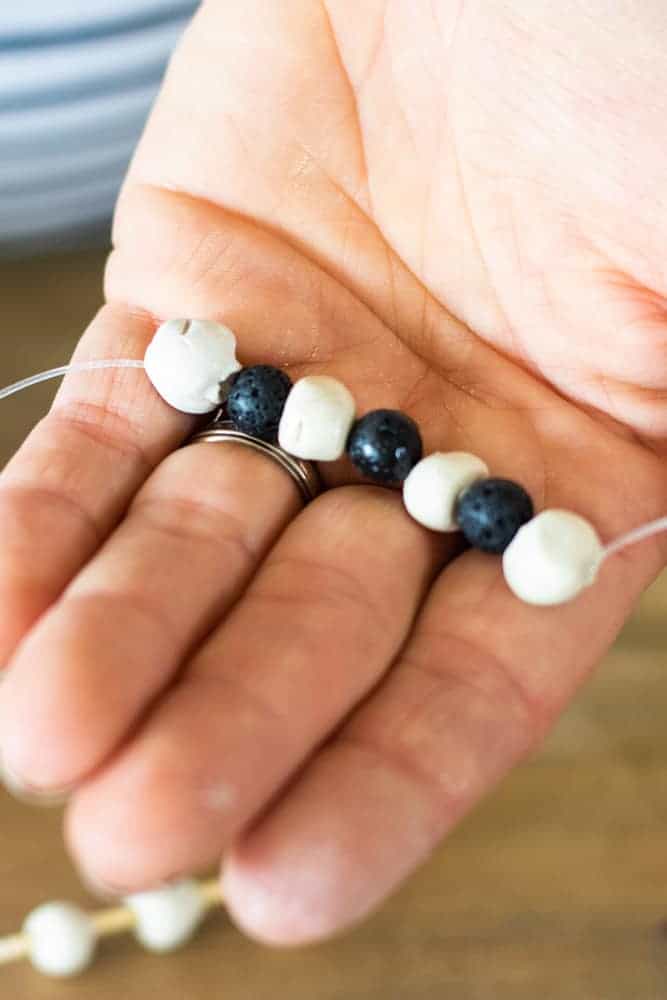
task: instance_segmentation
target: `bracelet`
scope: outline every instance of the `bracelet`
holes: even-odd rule
[[[357,418],[355,402],[346,385],[327,375],[306,376],[293,383],[287,374],[275,366],[259,364],[243,368],[236,359],[236,338],[230,328],[205,320],[170,320],[159,326],[145,354],[144,367],[155,388],[170,405],[189,413],[203,413],[224,404],[228,425],[243,434],[277,445],[287,454],[305,461],[336,461],[345,454],[365,478],[385,486],[401,486],[406,510],[421,525],[438,532],[460,531],[470,545],[486,553],[501,555],[504,577],[512,591],[527,604],[554,605],[572,599],[594,582],[606,551],[592,525],[580,515],[561,509],[545,510],[535,516],[532,499],[519,483],[492,476],[483,459],[465,452],[436,452],[424,457],[420,429],[409,416],[397,410],[377,409]]]
[[[405,509],[419,524],[438,532],[460,531],[470,545],[486,553],[501,555],[504,578],[516,597],[532,605],[556,605],[569,601],[594,583],[604,560],[628,546],[667,530],[667,515],[638,526],[604,546],[592,524],[577,513],[557,508],[534,513],[532,500],[522,486],[510,480],[492,477],[483,459],[465,452],[435,452],[424,457],[421,435],[413,419],[398,410],[377,409],[358,418],[353,396],[339,380],[325,375],[306,376],[293,384],[288,375],[277,367],[259,364],[243,368],[236,358],[236,337],[229,328],[211,320],[175,319],[159,325],[142,360],[121,358],[75,362],[33,375],[0,389],[0,400],[40,382],[71,372],[111,368],[143,368],[158,393],[170,406],[188,414],[219,412],[225,415],[215,422],[217,440],[233,438],[268,454],[290,472],[308,503],[318,491],[318,478],[312,462],[334,461],[346,454],[362,476],[385,486],[401,486]]]

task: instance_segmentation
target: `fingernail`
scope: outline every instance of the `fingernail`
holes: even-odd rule
[[[99,898],[104,901],[114,902],[121,898],[126,894],[124,890],[104,882],[95,875],[88,871],[80,865],[76,866],[79,879],[83,886],[90,894]]]
[[[72,785],[58,789],[40,789],[27,782],[15,772],[0,754],[0,779],[8,792],[15,798],[23,803],[46,808],[60,806],[66,802],[72,789]]]

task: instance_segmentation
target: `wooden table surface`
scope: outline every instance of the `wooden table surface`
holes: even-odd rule
[[[7,1000],[70,1000],[142,1000],[155,995],[170,1000],[450,1000],[667,1000],[667,578],[650,590],[599,671],[561,721],[539,754],[515,771],[384,908],[360,928],[329,944],[293,951],[268,950],[246,939],[220,914],[210,919],[191,946],[169,957],[148,956],[128,938],[105,943],[93,968],[80,979],[64,982],[44,979],[24,964],[0,969],[0,997]],[[101,296],[101,251],[47,260],[0,265],[1,383],[65,361]],[[0,934],[16,930],[26,912],[41,901],[59,897],[94,905],[78,883],[60,842],[60,811],[28,808],[0,791]],[[49,404],[54,383],[1,404],[0,455],[5,459]]]

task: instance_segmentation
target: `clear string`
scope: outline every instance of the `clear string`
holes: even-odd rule
[[[667,515],[656,520],[640,526],[624,534],[607,545],[604,549],[603,554],[603,559],[611,555],[626,547],[667,530]]]
[[[145,363],[141,360],[129,359],[109,359],[92,361],[76,362],[61,366],[27,377],[0,390],[0,400],[10,396],[38,383],[61,376],[69,372],[113,368],[143,368]]]

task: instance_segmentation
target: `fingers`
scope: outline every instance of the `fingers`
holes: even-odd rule
[[[175,452],[164,461],[136,496],[123,523],[21,645],[0,692],[0,726],[3,762],[16,783],[46,791],[69,786],[94,769],[111,753],[152,699],[164,688],[187,656],[239,596],[257,564],[301,503],[295,484],[274,461],[236,444],[198,443]]]
[[[71,803],[68,818],[69,843],[83,866],[96,880],[119,888],[140,887],[211,862],[243,825],[273,796],[338,722],[378,681],[405,639],[420,602],[449,543],[426,532],[404,515],[399,495],[377,488],[349,487],[322,495],[291,523],[228,618],[196,654],[182,678],[151,715],[133,741],[107,767],[79,790]],[[123,832],[132,828],[131,841]]]
[[[55,600],[80,566],[86,562],[117,522],[131,498],[156,463],[177,443],[192,421],[168,407],[154,391],[142,370],[124,369],[67,374],[47,416],[40,421],[0,475],[0,601],[4,610],[0,622],[0,666],[5,664],[16,645],[32,623]],[[155,326],[148,318],[117,307],[105,307],[95,318],[79,343],[73,360],[125,357],[141,358]]]
[[[251,935],[275,944],[296,944],[324,937],[362,918],[422,862],[446,832],[538,741],[615,634],[632,601],[649,580],[651,560],[632,559],[621,568],[608,564],[597,586],[571,605],[541,610],[521,603],[505,589],[497,560],[469,552],[446,568],[431,592],[411,638],[381,689],[352,716],[335,738],[318,753],[283,800],[231,850],[224,869],[223,890],[234,919]]]

